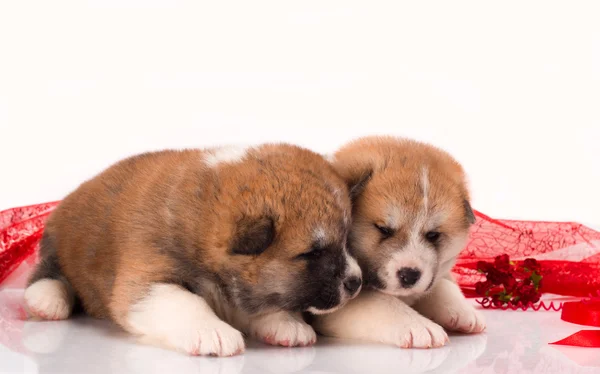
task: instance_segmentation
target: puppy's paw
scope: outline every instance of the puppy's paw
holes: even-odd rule
[[[240,331],[235,329],[226,323],[221,321],[213,321],[207,326],[192,332],[192,336],[188,337],[184,337],[182,341],[187,348],[186,351],[192,355],[230,356],[236,355],[243,352],[245,348],[245,344],[243,336]]]
[[[214,356],[231,356],[242,353],[246,347],[242,333],[218,318],[204,299],[176,285],[158,283],[150,287],[145,297],[131,307],[124,324],[129,331],[141,337],[141,342],[184,352],[191,355]]]
[[[271,345],[276,345],[292,347],[295,346],[307,346],[316,343],[316,334],[312,327],[304,322],[301,316],[284,312],[280,312],[259,317],[253,320],[250,327],[250,334],[257,339]]]
[[[403,321],[395,326],[389,326],[389,338],[392,343],[402,348],[435,348],[444,346],[449,341],[448,336],[444,329],[439,325],[432,321],[419,315],[409,320]]]
[[[479,333],[485,330],[486,326],[486,323],[483,315],[472,306],[465,303],[461,303],[458,305],[446,308],[446,313],[440,315],[437,319],[442,326],[450,331],[454,331],[466,333]]]
[[[28,309],[31,314],[40,318],[48,320],[60,320],[67,319],[71,313],[73,305],[73,296],[67,285],[61,281],[53,279],[48,279],[44,278],[35,282],[27,288],[24,294],[25,301]]]
[[[243,353],[245,349],[245,344],[243,336],[240,332],[221,320],[213,320],[211,321],[198,321],[197,326],[190,326],[187,328],[175,329],[161,338],[157,338],[149,335],[141,337],[141,342],[154,345],[162,346],[186,353],[195,356],[232,356]]]
[[[448,330],[466,333],[477,333],[481,332],[485,329],[486,325],[483,315],[478,312],[464,297],[457,284],[448,279],[441,279],[434,287],[431,293],[417,302],[415,308],[425,316],[438,323]]]

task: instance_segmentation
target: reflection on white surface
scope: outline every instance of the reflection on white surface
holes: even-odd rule
[[[488,321],[487,333],[475,335],[453,335],[448,346],[437,349],[401,349],[389,346],[320,337],[316,346],[301,348],[273,347],[250,341],[244,355],[228,358],[191,357],[159,348],[137,344],[135,339],[108,322],[81,317],[65,321],[27,321],[22,305],[22,291],[0,291],[0,373],[9,373],[232,373],[453,373],[457,372],[492,373],[600,373],[600,360],[595,349],[552,346],[547,344],[586,327],[574,325],[561,321],[559,312],[484,311]]]

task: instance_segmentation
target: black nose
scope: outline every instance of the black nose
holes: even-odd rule
[[[351,294],[354,294],[360,287],[362,283],[362,282],[361,278],[357,277],[350,277],[344,281],[344,286],[347,291]]]
[[[421,271],[417,269],[413,268],[405,268],[400,269],[397,274],[400,281],[402,287],[409,288],[415,285],[421,276]]]

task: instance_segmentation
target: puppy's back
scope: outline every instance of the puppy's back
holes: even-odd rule
[[[142,234],[149,229],[167,230],[169,226],[169,203],[176,188],[180,188],[184,176],[190,172],[201,173],[201,164],[202,152],[196,150],[152,152],[134,156],[116,163],[95,177],[85,182],[65,198],[49,218],[45,230],[42,250],[56,252],[60,267],[81,298],[88,313],[98,317],[107,317],[107,309],[117,270],[125,262],[137,267],[147,267],[149,272],[155,266],[164,266],[145,254],[123,253],[119,249],[130,243],[143,240]]]

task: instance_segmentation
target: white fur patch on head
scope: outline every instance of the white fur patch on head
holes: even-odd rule
[[[423,231],[440,219],[437,215],[432,217],[429,208],[429,201],[430,183],[427,167],[422,167],[420,177],[420,186],[423,194],[422,199],[422,206],[419,212],[412,220],[407,242],[403,248],[398,248],[396,252],[392,254],[388,261],[378,273],[385,286],[383,292],[399,296],[410,296],[425,292],[432,284],[433,279],[437,271],[438,263],[437,253],[424,242]],[[400,283],[398,272],[405,268],[418,270],[421,274],[417,282],[411,288],[403,288]],[[390,206],[387,213],[390,227],[396,228],[402,226],[403,221],[407,219],[398,206]]]
[[[429,181],[428,168],[424,166],[421,170],[420,182],[423,193],[423,207],[424,215],[427,215],[428,210],[429,198]]]
[[[315,229],[313,235],[314,240],[320,243],[325,242],[327,238],[326,232],[324,228],[323,227],[319,227]]]
[[[210,167],[214,167],[221,163],[233,163],[242,161],[247,154],[248,150],[252,148],[245,146],[232,146],[225,146],[221,147],[211,150],[207,151],[204,160],[206,164]]]
[[[191,355],[204,355],[231,356],[243,352],[245,348],[243,336],[240,332],[218,318],[205,300],[201,297],[191,293],[176,285],[159,283],[152,286],[144,298],[131,307],[126,320],[128,329],[132,332],[141,336],[142,343],[157,345],[184,352]]]
[[[35,282],[27,288],[24,294],[25,301],[30,313],[38,317],[49,320],[60,320],[68,318],[72,310],[74,302],[74,295],[72,291],[64,282],[57,280],[48,278],[44,278]]]

